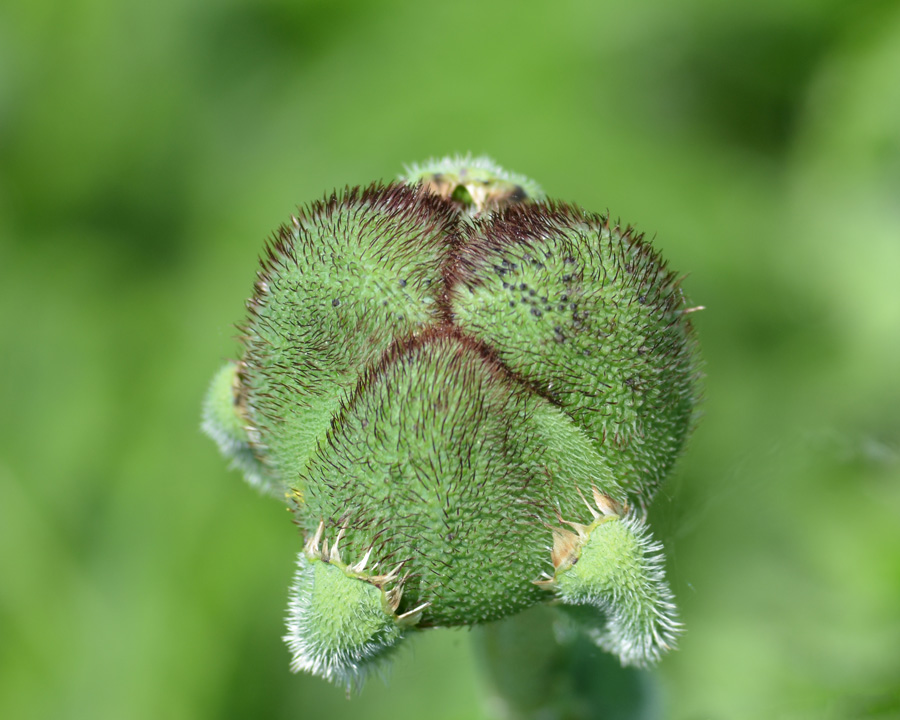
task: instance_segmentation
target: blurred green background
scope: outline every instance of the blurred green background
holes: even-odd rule
[[[549,193],[632,222],[651,234],[704,312],[694,315],[707,365],[705,416],[676,474],[652,510],[688,634],[658,668],[669,719],[900,717],[900,7],[897,2],[663,0],[537,3],[313,2],[229,0],[11,0],[0,12],[0,718],[482,718],[481,681],[464,631],[434,631],[402,653],[388,684],[375,679],[353,699],[319,680],[290,674],[281,625],[299,537],[283,508],[247,487],[199,431],[200,402],[213,371],[238,348],[234,338],[264,239],[295,207],[337,187],[393,177],[409,162],[458,151],[490,154],[504,166],[538,179]]]

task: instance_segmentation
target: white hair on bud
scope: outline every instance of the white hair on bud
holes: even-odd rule
[[[575,588],[559,588],[559,594],[564,603],[579,605],[592,605],[604,613],[606,620],[603,626],[587,628],[587,633],[597,646],[617,656],[623,665],[641,667],[658,662],[663,654],[675,647],[677,638],[683,631],[683,625],[678,619],[673,595],[665,578],[663,549],[661,544],[653,539],[643,519],[633,512],[620,519],[606,521],[619,523],[630,535],[635,547],[633,557],[622,557],[616,568],[617,576],[602,585],[585,585]]]
[[[340,636],[341,619],[353,622],[360,608],[351,606],[343,607],[332,606],[334,617],[322,617],[321,597],[318,604],[314,601],[316,564],[324,561],[308,558],[305,552],[299,552],[297,567],[290,593],[286,623],[287,633],[284,637],[292,656],[291,667],[292,672],[306,671],[350,690],[361,688],[370,672],[383,673],[386,664],[382,662],[391,653],[398,642],[403,639],[403,633],[386,617],[395,632],[380,632],[360,643],[354,638]],[[324,563],[340,573],[342,569],[336,564]],[[347,582],[366,582],[348,575]],[[334,597],[335,604],[344,598]],[[346,612],[346,618],[339,617]]]

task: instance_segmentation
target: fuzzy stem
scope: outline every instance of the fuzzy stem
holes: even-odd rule
[[[616,658],[598,649],[584,634],[573,629],[566,617],[554,607],[538,606],[502,621],[476,627],[473,634],[474,648],[488,688],[489,714],[501,720],[650,720],[661,717],[660,693],[656,679],[649,671],[622,667]]]

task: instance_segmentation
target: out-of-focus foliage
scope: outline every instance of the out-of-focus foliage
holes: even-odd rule
[[[900,10],[896,3],[816,0],[733,2],[373,3],[207,0],[147,2],[12,0],[0,14],[0,718],[480,718],[480,682],[464,632],[434,631],[403,653],[388,685],[375,681],[351,701],[325,682],[288,673],[288,651],[278,639],[298,535],[280,510],[223,469],[214,446],[199,434],[198,408],[209,376],[236,349],[233,327],[251,290],[262,241],[295,207],[333,188],[398,174],[404,163],[459,151],[491,154],[504,166],[538,179],[548,194],[612,213],[649,231],[704,311],[695,316],[707,371],[705,416],[677,473],[651,509],[688,632],[659,668],[669,718],[891,718],[900,715],[900,122]]]

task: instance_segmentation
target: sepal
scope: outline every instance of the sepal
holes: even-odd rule
[[[405,630],[418,622],[424,606],[398,615],[404,580],[401,565],[387,573],[378,575],[366,573],[368,553],[357,563],[348,566],[341,561],[338,547],[340,533],[329,550],[327,540],[320,545],[322,525],[298,557],[297,569],[291,589],[285,640],[292,653],[291,669],[295,672],[306,671],[350,689],[361,687],[370,671],[382,666],[404,636]]]
[[[654,541],[642,518],[622,508],[604,507],[599,501],[595,521],[587,526],[568,522],[574,531],[555,527],[552,560],[555,571],[553,576],[539,582],[545,588],[553,591],[560,602],[569,606],[589,606],[601,612],[595,614],[573,613],[581,619],[583,628],[598,647],[616,655],[624,666],[643,666],[657,662],[665,652],[674,648],[677,638],[683,631],[664,572],[661,544]]]
[[[247,421],[242,407],[237,363],[229,362],[219,370],[213,378],[204,401],[201,429],[215,441],[222,454],[231,461],[233,467],[240,470],[248,483],[269,494],[280,497],[284,491],[281,484],[274,476],[272,470],[263,463],[251,440]]]

